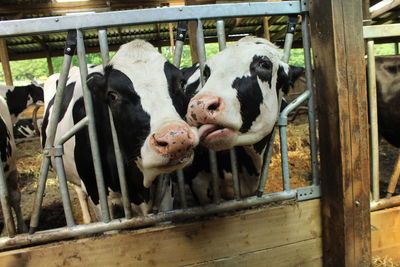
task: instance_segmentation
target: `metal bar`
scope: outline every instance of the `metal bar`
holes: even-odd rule
[[[225,29],[225,25],[223,20],[217,20],[216,25],[219,48],[219,51],[221,51],[226,48],[226,44]]]
[[[7,183],[4,171],[2,161],[0,164],[0,198],[3,216],[5,227],[9,236],[10,237],[14,237],[16,231],[15,229],[15,225],[12,214],[9,199],[9,194],[7,186]],[[1,159],[1,154],[0,157]]]
[[[395,42],[394,45],[394,53],[395,55],[399,55],[399,42]]]
[[[120,185],[122,197],[122,201],[124,210],[125,217],[128,219],[132,217],[131,202],[130,203],[128,188],[126,180],[126,174],[124,165],[123,158],[120,147],[118,137],[113,118],[113,115],[109,106],[108,109],[110,124],[116,161],[117,169]],[[105,29],[102,29],[98,31],[99,42],[102,59],[103,69],[109,62],[109,51],[107,39],[107,33]]]
[[[387,24],[379,25],[363,26],[363,33],[364,39],[382,38],[400,36],[400,24],[396,23],[398,24]]]
[[[35,232],[38,225],[40,215],[40,211],[42,204],[45,188],[48,173],[50,162],[50,158],[46,154],[46,150],[53,147],[57,128],[58,121],[60,113],[63,94],[66,86],[67,79],[72,60],[72,57],[75,52],[76,48],[76,38],[75,31],[70,31],[68,34],[67,41],[65,46],[64,57],[63,63],[55,96],[55,100],[53,106],[48,129],[48,134],[45,145],[44,157],[43,157],[40,170],[38,181],[38,187],[36,193],[32,212],[31,216],[29,233],[32,234]]]
[[[289,167],[288,158],[287,137],[286,133],[287,119],[284,124],[281,121],[281,116],[284,114],[280,114],[278,121],[280,136],[281,158],[283,185],[284,190],[290,190],[290,184]],[[287,32],[285,37],[284,52],[282,60],[287,63],[290,57],[290,51],[292,47],[294,32],[295,34],[295,29],[297,22],[297,16],[290,16],[288,19],[287,28]],[[282,95],[279,95],[279,109],[281,104]]]
[[[109,61],[109,52],[107,38],[107,33],[105,29],[100,29],[98,32],[98,36],[100,48],[102,59],[103,60],[102,62],[104,68],[108,63]]]
[[[275,137],[276,133],[276,127],[274,127],[271,133],[271,136],[267,147],[264,152],[263,158],[263,162],[261,171],[260,180],[257,192],[257,197],[261,197],[263,195],[265,187],[269,173],[269,166],[271,162]]]
[[[309,91],[308,104],[309,133],[310,138],[311,152],[311,163],[312,169],[313,185],[318,185],[319,183],[318,153],[318,147],[316,123],[315,114],[315,104],[313,90],[313,84],[311,56],[310,37],[308,26],[308,22],[309,20],[308,15],[304,15],[301,24],[303,36],[302,40],[303,40],[304,57],[305,67],[305,73],[307,90]]]
[[[367,44],[368,66],[368,73],[367,71],[368,79],[368,94],[370,126],[371,144],[371,166],[372,188],[372,197],[375,202],[379,199],[379,145],[377,109],[376,88],[375,62],[374,45],[374,40],[368,40]]]
[[[73,136],[80,130],[88,124],[89,120],[87,116],[82,119],[66,132],[65,132],[63,136],[58,140],[57,145],[61,145],[65,143],[67,141]]]
[[[400,195],[395,196],[390,198],[383,198],[376,201],[372,201],[370,204],[370,210],[373,211],[389,208],[393,207],[398,206],[400,205]]]
[[[187,207],[187,201],[185,192],[185,188],[184,175],[182,170],[181,169],[177,171],[177,175],[178,181],[179,192],[181,203],[181,208],[186,209]]]
[[[86,83],[87,73],[88,75],[87,65],[85,56],[86,54],[84,45],[83,34],[81,30],[77,30],[77,52],[78,56],[82,88],[84,100],[84,103],[86,114],[89,119],[88,129],[91,149],[94,167],[100,202],[102,214],[102,218],[104,222],[110,222],[110,217],[107,200],[106,189],[104,184],[104,180],[103,175],[98,144],[95,122],[92,97]]]
[[[203,86],[205,82],[203,74],[205,65],[206,57],[205,44],[204,40],[203,25],[201,20],[199,18],[197,25],[197,46],[199,58],[200,68],[200,75],[201,85]],[[213,199],[214,203],[218,203],[220,199],[219,184],[219,180],[217,160],[216,151],[209,150],[210,163],[210,167],[212,176],[212,181]]]
[[[83,235],[93,234],[113,230],[120,230],[128,228],[133,228],[153,225],[160,222],[175,220],[180,220],[212,214],[263,205],[273,202],[292,199],[296,198],[297,190],[288,190],[290,191],[272,193],[261,197],[250,197],[240,201],[234,200],[227,201],[217,204],[213,204],[182,210],[177,210],[148,215],[139,217],[135,217],[131,219],[123,219],[113,220],[108,223],[98,222],[85,225],[78,225],[71,228],[62,228],[55,230],[43,231],[31,236],[19,235],[14,238],[10,238],[6,237],[0,238],[0,249],[8,248],[18,246],[22,246],[47,242],[71,238]]]
[[[398,181],[400,177],[400,152],[399,154],[396,161],[396,162],[394,166],[394,169],[391,176],[387,190],[386,198],[390,198],[392,196],[396,189]]]
[[[189,20],[200,18],[204,19],[238,17],[264,16],[298,14],[307,11],[307,6],[301,5],[300,1],[283,1],[281,2],[259,2],[224,4],[200,5],[160,8],[108,12],[69,16],[59,16],[55,17],[4,21],[0,22],[0,37],[23,35],[33,35],[54,32],[58,32],[76,29],[87,29],[111,27],[140,24],[150,24],[158,22],[171,22]]]
[[[182,21],[177,24],[177,26],[176,39],[174,57],[173,58],[173,64],[178,68],[180,68],[181,59],[183,50],[184,42],[186,38],[187,28],[187,21]]]
[[[238,178],[237,160],[236,153],[234,148],[233,148],[229,150],[230,154],[231,164],[234,195],[234,196],[237,201],[241,198],[240,187],[239,176]],[[219,48],[219,52],[226,48],[225,26],[225,24],[223,20],[217,20],[216,25]]]
[[[55,161],[60,190],[62,199],[65,216],[68,228],[69,227],[71,227],[75,225],[75,221],[74,221],[71,203],[67,184],[67,180],[64,167],[62,155],[58,156],[55,156]],[[62,145],[57,147],[62,148]]]

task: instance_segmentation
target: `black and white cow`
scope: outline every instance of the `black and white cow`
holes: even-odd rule
[[[303,68],[291,66],[282,61],[282,53],[271,43],[264,39],[252,37],[246,37],[215,55],[207,61],[204,70],[205,83],[203,87],[199,88],[199,72],[195,72],[192,68],[182,71],[190,76],[186,90],[188,95],[193,96],[189,104],[186,117],[189,124],[198,127],[201,144],[208,148],[217,151],[218,166],[221,179],[221,196],[226,199],[233,199],[231,167],[228,149],[234,148],[237,156],[241,195],[244,197],[254,195],[258,185],[264,151],[270,138],[270,134],[276,121],[280,108],[279,100],[283,93],[287,93],[290,87],[303,72]],[[184,170],[186,178],[191,181],[191,187],[200,203],[208,203],[211,199],[211,186],[210,169],[207,151],[199,146],[196,151],[194,163]]]
[[[150,44],[142,40],[135,40],[120,47],[118,51],[104,70],[102,66],[90,67],[87,79],[87,84],[93,95],[94,109],[102,164],[106,187],[109,192],[120,192],[120,188],[117,171],[108,113],[108,106],[112,112],[123,156],[130,200],[134,211],[139,214],[147,214],[151,208],[151,197],[150,190],[152,183],[160,173],[168,173],[185,166],[193,160],[193,149],[198,143],[197,129],[191,127],[182,119],[185,115],[188,101],[185,97],[183,90],[184,81],[181,72],[171,64]],[[77,134],[64,144],[64,164],[68,179],[82,189],[79,194],[84,213],[84,221],[88,223],[90,219],[84,199],[86,191],[94,205],[100,203],[95,178],[87,129]],[[64,133],[85,116],[84,105],[79,72],[73,69],[67,82],[66,89],[63,99],[56,137],[56,143]],[[55,98],[45,97],[45,104],[46,108],[42,131],[43,135],[42,139],[43,145],[47,134],[49,118]],[[54,91],[58,79],[51,78],[45,85],[45,93]]]
[[[18,232],[26,232],[26,227],[23,220],[22,212],[20,206],[21,195],[19,190],[17,177],[16,158],[16,147],[12,130],[12,126],[10,114],[8,110],[7,104],[4,98],[0,96],[0,148],[2,165],[3,167],[9,195],[9,202],[16,216],[17,220]]]
[[[0,85],[0,95],[5,98],[10,112],[12,123],[14,124],[18,121],[18,116],[28,107],[33,104],[42,104],[44,100],[43,88],[32,83],[32,84],[24,86],[8,86]]]

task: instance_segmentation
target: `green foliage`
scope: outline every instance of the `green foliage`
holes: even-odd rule
[[[49,76],[46,59],[35,59],[31,60],[10,61],[10,65],[14,80],[16,85],[27,83],[31,80],[42,82]],[[289,64],[297,66],[304,66],[304,55],[302,49],[292,49]],[[394,44],[380,44],[375,46],[375,51],[376,55],[394,55]],[[186,45],[183,48],[181,67],[188,67],[192,66],[190,46]],[[206,44],[206,57],[209,58],[220,50],[217,43],[213,44]],[[87,54],[87,64],[101,64],[102,60],[100,54]],[[52,61],[55,73],[61,72],[63,57],[53,57]],[[173,62],[172,50],[168,47],[162,47],[162,54],[171,62]],[[4,75],[1,64],[0,67],[0,83],[4,83]],[[78,60],[75,55],[73,58],[73,65],[78,66]],[[109,57],[112,57],[116,52],[111,52]]]

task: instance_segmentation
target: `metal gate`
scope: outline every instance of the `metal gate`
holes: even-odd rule
[[[69,32],[66,44],[63,65],[57,88],[52,117],[50,118],[49,131],[43,155],[34,207],[31,218],[29,234],[16,235],[12,225],[12,217],[7,200],[8,194],[3,171],[0,167],[0,178],[1,201],[6,221],[9,237],[0,238],[0,248],[5,248],[46,242],[113,230],[152,225],[164,221],[171,221],[198,216],[251,207],[277,201],[292,199],[305,200],[320,197],[318,170],[317,139],[315,122],[310,47],[308,24],[308,11],[307,0],[298,1],[264,2],[194,6],[170,7],[159,9],[148,9],[79,15],[0,22],[0,37],[43,34],[53,32]],[[184,179],[182,170],[177,172],[183,208],[165,212],[160,212],[142,216],[133,217],[130,210],[122,159],[112,117],[109,111],[111,123],[125,215],[122,219],[111,220],[108,208],[101,165],[91,98],[90,93],[86,85],[87,67],[83,31],[97,28],[104,67],[108,60],[107,27],[144,24],[160,22],[181,22],[193,20],[197,21],[197,42],[201,70],[205,63],[205,46],[202,23],[206,19],[216,19],[218,40],[221,49],[225,48],[224,18],[258,16],[270,16],[274,15],[289,15],[288,28],[285,41],[284,60],[288,61],[292,44],[294,31],[297,21],[297,16],[301,16],[302,39],[305,59],[307,90],[291,103],[281,112],[265,155],[257,195],[246,198],[241,198],[238,183],[238,175],[234,150],[230,150],[235,199],[221,202],[216,197],[210,205],[187,208],[183,188]],[[88,127],[103,221],[77,226],[72,215],[72,210],[62,158],[63,154],[62,150],[63,144],[84,127]],[[286,132],[288,121],[288,114],[305,101],[308,101],[308,113],[310,134],[312,175],[312,186],[293,189],[290,184]],[[54,143],[62,97],[75,48],[77,48],[86,113],[86,117],[65,133],[59,142]],[[41,208],[50,161],[52,157],[55,159],[67,226],[62,228],[36,232]],[[268,169],[271,159],[275,133],[279,127],[284,191],[264,195],[264,188],[268,175]],[[210,151],[214,195],[218,197],[218,169],[215,152]],[[184,38],[184,30],[180,31],[178,26],[174,64],[179,67]]]

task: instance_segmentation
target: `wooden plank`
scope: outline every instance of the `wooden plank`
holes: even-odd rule
[[[242,254],[232,257],[219,259],[215,260],[192,265],[189,266],[217,266],[221,267],[226,266],[226,267],[243,266],[275,266],[273,267],[285,266],[289,267],[296,266],[306,266],[310,267],[313,266],[317,267],[322,266],[322,242],[321,237],[279,247]]]
[[[293,244],[292,250],[299,249],[294,243],[321,239],[320,203],[319,199],[291,205],[265,208],[243,212],[224,217],[217,217],[210,220],[184,224],[150,228],[134,231],[127,231],[114,235],[82,239],[75,241],[62,242],[30,248],[20,249],[0,253],[0,266],[19,266],[23,264],[27,266],[56,266],[60,265],[101,266],[145,266],[149,265],[160,266],[178,266],[194,264],[265,250],[268,255],[268,249]],[[315,253],[313,257],[318,258],[322,252],[317,242],[310,245]],[[254,256],[254,262],[258,256]]]
[[[365,26],[363,28],[363,32],[364,38],[383,38],[388,37],[399,36],[400,34],[400,24],[398,23],[396,24],[392,24]]]
[[[371,18],[374,18],[379,16],[395,8],[400,5],[400,0],[382,0],[382,1],[370,7]]]
[[[334,0],[315,0],[310,2],[310,23],[312,32],[311,36],[315,67],[316,88],[322,88],[317,91],[318,105],[320,148],[323,228],[324,266],[370,266],[371,256],[369,203],[370,177],[369,141],[365,67],[364,58],[364,45],[362,33],[362,1]]]
[[[391,258],[395,262],[400,264],[400,207],[393,208],[377,211],[371,213],[371,233],[372,255],[382,257],[382,258],[387,257]]]
[[[13,82],[11,70],[9,61],[8,48],[7,50],[6,40],[4,39],[0,39],[0,60],[2,64],[4,74],[5,78],[6,85],[13,85]]]
[[[190,47],[191,54],[192,64],[198,63],[199,62],[199,58],[197,44],[197,40],[196,42],[197,36],[197,21],[189,21],[188,24],[188,35],[189,39]]]

